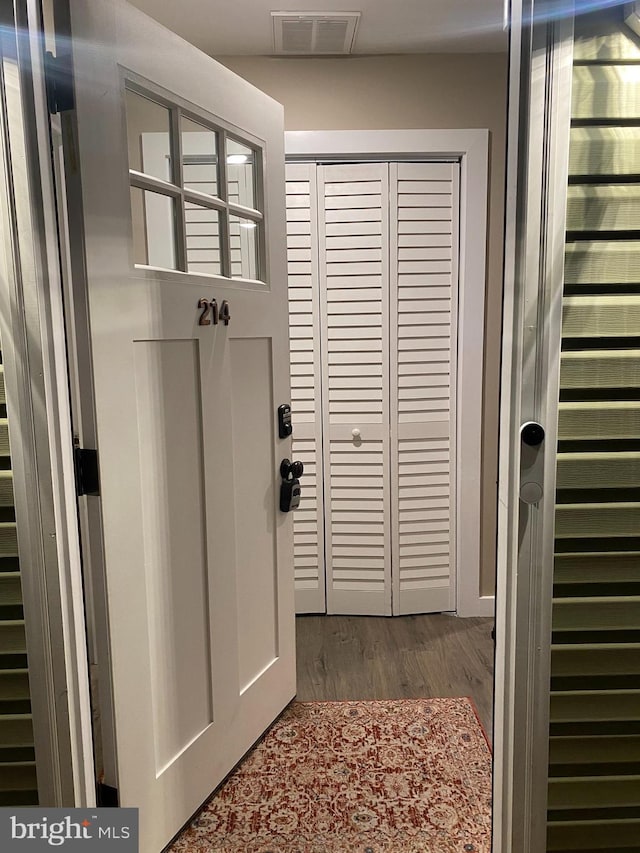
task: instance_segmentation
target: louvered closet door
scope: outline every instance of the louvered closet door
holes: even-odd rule
[[[402,163],[390,165],[391,221],[391,458],[393,550],[393,613],[402,614],[454,610],[455,551],[456,365],[457,340],[458,176],[458,163]]]
[[[324,521],[322,462],[322,436],[318,256],[316,168],[315,164],[287,164],[286,171],[288,267],[291,364],[291,395],[293,434],[292,454],[294,459],[304,461],[301,505],[293,514],[296,613],[325,612]]]
[[[327,584],[327,611],[331,613],[386,615],[391,613],[391,585],[389,456],[388,225],[388,166],[384,164],[320,166],[318,172],[321,296],[324,351],[323,356],[323,392],[325,509]]]

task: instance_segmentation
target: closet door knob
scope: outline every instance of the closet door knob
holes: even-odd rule
[[[361,432],[360,429],[356,428],[355,427],[352,431],[352,435],[354,438],[358,438],[361,436]]]

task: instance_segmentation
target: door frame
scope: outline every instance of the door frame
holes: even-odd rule
[[[32,588],[25,588],[25,604],[34,627],[30,637],[30,667],[40,675],[33,683],[34,721],[42,720],[39,734],[42,781],[54,795],[56,805],[95,805],[84,609],[69,424],[70,418],[53,171],[51,164],[41,44],[43,29],[39,0],[15,0],[14,6],[27,39],[21,40],[21,60],[26,64],[20,82],[24,162],[7,158],[7,127],[0,125],[0,185],[4,194],[13,185],[20,188],[11,217],[2,209],[0,255],[10,285],[3,306],[5,349],[10,339],[24,369],[12,381],[23,425],[32,424],[27,441],[22,430],[22,454],[14,452],[16,471],[21,464],[26,480],[16,499],[27,515],[20,534],[34,555]],[[521,785],[514,786],[513,732],[516,720],[526,704],[525,671],[515,682],[516,666],[524,650],[515,631],[518,596],[524,596],[523,585],[516,586],[514,538],[514,497],[518,474],[519,447],[512,430],[523,412],[520,397],[512,401],[514,361],[522,361],[522,327],[516,324],[516,307],[525,299],[524,284],[517,275],[516,260],[522,260],[527,208],[532,213],[535,193],[526,189],[527,180],[540,185],[542,174],[526,168],[527,139],[519,143],[534,109],[529,97],[533,0],[511,0],[511,51],[505,292],[502,427],[499,515],[497,658],[495,702],[494,853],[509,850],[516,822],[520,828],[541,817],[521,800]],[[486,182],[488,142],[486,131],[366,131],[358,133],[287,134],[287,154],[313,159],[350,154],[364,160],[378,149],[384,158],[417,155],[441,142],[445,153],[464,158],[467,222],[486,221]],[[522,632],[531,651],[532,606],[523,616]],[[529,711],[548,699],[529,693]],[[484,265],[485,241],[476,239],[478,254]],[[26,228],[17,229],[15,216],[21,212]],[[520,762],[517,773],[529,773],[525,762]],[[481,219],[469,219],[469,204]],[[319,150],[321,137],[334,142]],[[19,270],[16,259],[31,261]],[[480,600],[487,613],[493,602]],[[18,164],[21,168],[20,181],[15,184]]]
[[[0,93],[3,108],[0,123],[0,184],[7,204],[0,205],[0,268],[7,284],[0,294],[0,323],[5,351],[8,355],[7,390],[12,411],[9,419],[19,552],[29,570],[21,575],[25,616],[39,798],[41,806],[93,806],[95,802],[92,732],[83,589],[74,469],[58,227],[65,227],[58,217],[51,153],[51,138],[43,62],[45,45],[42,5],[38,0],[14,0],[11,20],[4,20],[3,37],[11,57],[4,56],[4,78]]]
[[[511,0],[511,15],[507,159],[503,341],[501,390],[496,641],[493,801],[502,805],[493,822],[493,852],[538,853],[546,848],[550,665],[555,503],[556,454],[561,338],[573,44],[573,8],[571,2],[563,18],[553,18],[541,0]],[[523,504],[519,498],[522,473],[520,425],[528,421],[539,421],[547,433],[534,465],[544,494],[538,504]]]
[[[458,298],[457,445],[456,475],[457,517],[465,519],[464,524],[456,524],[456,564],[471,567],[463,573],[456,571],[456,611],[459,616],[494,616],[495,597],[480,595],[482,434],[483,380],[483,359],[475,356],[484,351],[484,334],[488,193],[489,131],[485,129],[458,130],[286,131],[285,136],[286,161],[320,161],[324,163],[346,161],[432,160],[454,159],[460,161],[460,252]],[[468,345],[466,354],[460,345],[463,336]]]

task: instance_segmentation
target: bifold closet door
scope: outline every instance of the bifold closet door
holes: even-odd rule
[[[319,228],[319,261],[323,351],[322,364],[327,599],[327,613],[391,615],[391,566],[389,448],[389,237],[388,164],[372,164],[318,166]]]
[[[456,399],[459,173],[459,163],[390,163],[391,233],[390,296],[391,404],[391,441],[393,608],[394,615],[455,610],[455,567]]]
[[[459,163],[378,163],[341,165],[290,164],[287,169],[289,288],[294,456],[305,463],[302,504],[294,515],[296,612],[324,612],[326,555],[326,612],[383,615],[434,612],[455,609],[455,498]]]
[[[322,436],[318,254],[318,232],[316,164],[288,164],[286,168],[286,187],[290,344],[291,395],[293,433],[292,456],[304,462],[301,505],[293,514],[295,589],[296,613],[325,613],[324,518],[323,491]]]

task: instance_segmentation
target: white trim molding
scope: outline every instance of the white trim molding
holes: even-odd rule
[[[460,235],[457,422],[458,456],[457,475],[458,519],[456,539],[457,566],[465,569],[457,572],[456,595],[456,611],[459,616],[492,616],[494,611],[494,597],[480,595],[481,526],[482,416],[484,373],[484,322],[486,279],[489,131],[485,129],[454,130],[294,131],[285,132],[285,149],[288,160],[399,160],[454,159],[460,161]]]

